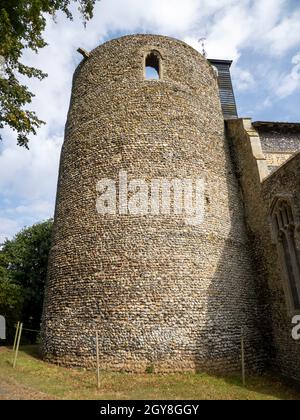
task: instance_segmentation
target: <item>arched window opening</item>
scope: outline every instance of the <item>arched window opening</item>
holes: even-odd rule
[[[277,242],[278,249],[281,261],[281,266],[287,280],[288,281],[287,288],[289,295],[288,297],[292,308],[292,310],[300,310],[300,276],[299,253],[296,246],[295,231],[295,223],[292,208],[289,202],[285,199],[278,199],[272,211],[272,215],[273,227]]]
[[[145,78],[148,80],[159,80],[161,77],[161,72],[160,57],[158,53],[154,51],[153,51],[147,55],[145,61]]]

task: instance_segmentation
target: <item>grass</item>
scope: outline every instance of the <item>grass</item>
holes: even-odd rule
[[[243,388],[240,378],[234,375],[222,377],[202,373],[194,374],[190,373],[182,374],[136,374],[101,372],[101,389],[96,389],[96,376],[95,372],[78,369],[68,369],[46,363],[39,359],[36,346],[23,346],[20,351],[16,369],[12,369],[11,363],[12,353],[11,349],[0,347],[0,400],[1,394],[2,382],[21,390],[26,390],[27,394],[41,392],[47,394],[48,398],[71,399],[145,399],[153,400],[160,399],[195,399],[256,400],[281,400],[300,399],[300,393],[284,384],[280,380],[267,376],[251,376],[247,378],[247,386]]]

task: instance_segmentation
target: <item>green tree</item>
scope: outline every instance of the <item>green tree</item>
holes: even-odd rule
[[[35,113],[25,108],[31,101],[34,94],[29,91],[26,85],[21,84],[19,80],[20,76],[35,77],[41,80],[47,76],[45,73],[38,69],[24,65],[21,61],[22,52],[27,48],[35,52],[47,45],[43,38],[43,34],[46,24],[46,16],[49,15],[55,17],[56,12],[60,11],[64,12],[68,19],[72,20],[72,15],[70,11],[70,5],[77,2],[82,16],[85,23],[92,18],[94,5],[96,0],[0,0],[0,114],[0,129],[7,125],[17,132],[17,143],[21,146],[28,148],[28,137],[30,133],[36,134],[36,129],[44,122],[39,119]]]
[[[5,270],[0,270],[0,314],[4,316],[7,322],[7,338],[10,343],[13,337],[14,331],[14,326],[19,319],[20,321],[22,314],[22,308],[24,300],[24,295],[22,287],[18,285],[14,284],[4,271]]]
[[[39,330],[42,311],[44,292],[44,287],[46,279],[49,250],[50,249],[53,221],[50,219],[44,222],[36,224],[19,232],[12,240],[6,240],[0,252],[0,313],[7,317],[10,324],[16,320],[16,317],[23,322],[25,327],[37,330]]]

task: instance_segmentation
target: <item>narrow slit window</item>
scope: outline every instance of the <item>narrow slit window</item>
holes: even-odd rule
[[[146,56],[145,65],[145,78],[148,80],[158,80],[161,78],[160,71],[160,58],[157,52],[151,52]]]

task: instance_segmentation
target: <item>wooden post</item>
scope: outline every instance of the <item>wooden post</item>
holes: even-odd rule
[[[19,328],[20,324],[19,320],[16,327],[15,337],[14,337],[13,352],[15,351],[15,350],[17,339]]]
[[[19,332],[16,345],[14,360],[13,364],[13,368],[15,368],[17,360],[18,353],[19,349],[20,342],[22,331],[23,323],[20,323]]]
[[[100,387],[100,371],[99,354],[99,342],[98,331],[96,331],[96,350],[97,366],[97,384],[98,390]]]
[[[242,382],[244,387],[246,385],[245,376],[245,353],[244,336],[244,331],[242,327],[241,330],[241,355],[242,373]]]

